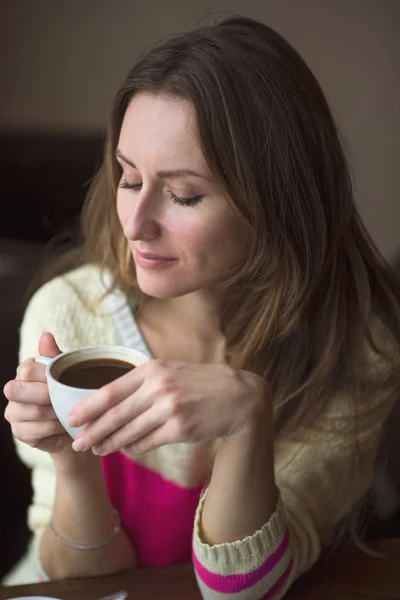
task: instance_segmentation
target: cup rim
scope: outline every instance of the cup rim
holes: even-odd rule
[[[47,365],[46,370],[46,377],[51,379],[52,384],[63,389],[85,390],[89,394],[94,393],[98,388],[93,389],[87,388],[82,388],[61,383],[52,373],[53,366],[56,365],[65,358],[75,354],[83,353],[88,350],[96,350],[100,353],[106,350],[111,351],[115,350],[125,352],[131,352],[141,356],[144,360],[139,364],[135,364],[132,362],[133,366],[137,367],[151,359],[143,353],[143,352],[127,346],[112,344],[97,344],[93,345],[88,345],[79,347],[62,353],[53,359],[50,364]],[[129,357],[127,355],[127,363]]]

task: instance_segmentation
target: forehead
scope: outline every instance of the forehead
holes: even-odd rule
[[[197,125],[194,107],[186,100],[146,94],[138,94],[131,101],[124,116],[118,145],[122,153],[137,164],[142,161],[149,161],[157,164],[157,168],[170,167],[174,164],[178,166],[189,166],[189,162],[195,162],[206,167],[205,160],[201,151],[197,130]]]

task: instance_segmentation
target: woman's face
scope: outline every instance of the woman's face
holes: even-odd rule
[[[123,171],[117,194],[117,211],[125,235],[129,243],[135,263],[138,283],[142,291],[149,296],[166,299],[184,295],[202,289],[211,289],[227,275],[229,270],[243,258],[247,244],[244,227],[234,213],[212,175],[202,154],[198,139],[195,115],[190,104],[184,100],[138,93],[131,102],[124,117],[117,150],[117,158]]]

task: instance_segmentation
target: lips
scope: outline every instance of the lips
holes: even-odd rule
[[[146,269],[155,269],[166,268],[176,263],[178,259],[174,258],[166,257],[161,255],[157,255],[153,253],[143,253],[137,250],[136,249],[135,256],[135,263],[140,267]]]
[[[154,260],[165,260],[167,261],[176,260],[175,258],[171,257],[167,257],[146,252],[142,252],[136,249],[136,253],[141,257],[145,259]]]

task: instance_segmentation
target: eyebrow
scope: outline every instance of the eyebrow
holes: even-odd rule
[[[186,176],[193,176],[204,179],[208,181],[212,181],[212,179],[196,172],[190,169],[184,168],[177,168],[179,169],[161,170],[156,173],[159,178],[176,178]],[[129,160],[117,149],[116,152],[116,156],[133,168],[137,168],[133,162]]]

